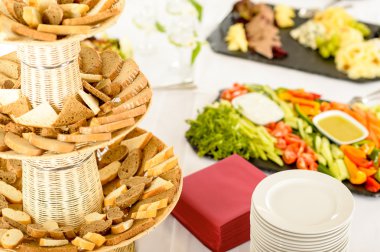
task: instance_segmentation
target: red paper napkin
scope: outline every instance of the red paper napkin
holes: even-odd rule
[[[237,155],[232,156],[202,170],[184,178],[184,185],[181,197],[177,205],[172,214],[207,247],[216,252],[228,250],[250,240],[250,204],[252,194],[256,186],[266,175],[260,170],[244,159]]]

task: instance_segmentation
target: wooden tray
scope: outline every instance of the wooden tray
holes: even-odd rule
[[[337,70],[333,59],[325,59],[320,56],[318,52],[304,46],[290,36],[290,31],[301,24],[309,20],[297,17],[294,19],[295,23],[295,27],[288,29],[280,29],[280,35],[283,47],[288,53],[288,56],[282,59],[268,59],[258,54],[251,52],[246,53],[240,52],[233,52],[228,50],[225,40],[226,35],[230,26],[236,23],[237,18],[236,13],[231,12],[211,34],[207,39],[213,51],[217,53],[268,64],[275,65],[298,70],[330,77],[343,80],[347,80],[356,83],[364,83],[379,80],[380,78],[372,79],[364,79],[352,80],[345,74]],[[380,27],[372,24],[365,24],[371,29],[371,38],[376,37]]]

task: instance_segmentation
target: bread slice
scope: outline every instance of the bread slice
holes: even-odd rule
[[[130,118],[136,117],[141,115],[145,114],[147,109],[146,106],[147,105],[143,105],[130,110],[129,110],[119,114],[112,115],[102,117],[98,117],[97,119],[100,124],[106,124],[123,120]]]
[[[0,151],[3,152],[7,150],[9,150],[9,149],[5,143],[4,138],[5,140],[5,134],[4,132],[0,132]]]
[[[151,132],[147,132],[139,136],[129,139],[127,139],[121,142],[121,144],[127,146],[127,147],[130,151],[136,149],[144,149],[144,148],[153,136]]]
[[[88,134],[84,135],[74,134],[58,134],[57,138],[59,141],[77,143],[94,142],[98,142],[111,140],[112,136],[111,133],[100,133],[98,134]]]
[[[105,245],[108,246],[113,246],[118,244],[137,235],[137,234],[141,233],[150,228],[156,223],[153,219],[145,219],[143,220],[139,220],[135,221],[132,227],[128,230],[127,231],[120,234],[114,235],[110,235],[106,236],[106,241]]]
[[[121,92],[121,93],[116,96],[120,98],[123,103],[139,93],[140,92],[145,88],[147,87],[148,83],[148,81],[144,74],[141,71],[134,81]]]
[[[31,107],[31,106],[27,97],[25,96],[21,96],[17,101],[7,105],[3,106],[0,107],[0,111],[3,113],[11,115],[14,117],[18,117],[30,111]]]
[[[17,160],[7,160],[6,166],[6,170],[11,172],[15,173],[17,178],[21,178],[22,174],[22,166],[21,161]]]
[[[139,149],[135,149],[131,151],[130,152],[127,157],[123,162],[120,168],[119,167],[118,175],[120,179],[127,179],[135,175],[135,174],[141,165],[142,155],[142,151]]]
[[[19,24],[12,24],[11,28],[12,32],[13,32],[16,34],[27,37],[31,39],[42,41],[56,41],[57,39],[57,35],[55,34],[44,32],[37,31],[33,29],[23,25]]]
[[[103,186],[103,194],[106,196],[110,194],[111,193],[121,185],[120,183],[120,179],[117,178],[108,183]]]
[[[103,185],[104,185],[111,181],[117,177],[119,168],[121,167],[121,163],[117,161],[111,163],[105,167],[99,170],[99,174],[102,186]]]
[[[100,0],[91,10],[88,14],[90,15],[94,15],[103,11],[110,9],[112,6],[117,0]]]
[[[118,76],[113,80],[112,84],[119,85],[123,87],[126,87],[130,85],[137,76],[139,73],[139,68],[135,61],[131,59],[127,59],[123,64],[120,71]]]
[[[93,117],[94,113],[80,102],[76,99],[76,96],[70,96],[65,102],[63,106],[63,108],[59,114],[57,119],[53,124],[54,127],[58,127],[70,125],[75,123],[83,119],[83,118],[87,119]]]
[[[49,234],[52,238],[57,239],[64,239],[71,240],[75,238],[77,236],[73,227],[69,226],[65,226],[58,229],[52,230],[54,231],[49,231]]]
[[[102,67],[102,63],[101,58],[98,52],[93,48],[86,46],[81,46],[80,59],[81,57],[82,63],[82,69],[81,69],[84,73],[91,74],[101,74]]]
[[[37,28],[39,24],[42,24],[42,18],[41,14],[36,7],[26,6],[23,8],[23,19],[30,28]]]
[[[71,152],[75,149],[75,145],[73,144],[63,142],[53,139],[42,137],[37,135],[33,133],[29,136],[29,143],[41,149],[51,151],[57,153],[66,153]]]
[[[85,216],[85,223],[88,224],[92,223],[93,222],[101,220],[105,220],[106,218],[106,214],[101,214],[97,212],[92,212],[94,213],[91,213]]]
[[[144,192],[145,184],[140,184],[138,185],[133,187],[129,189],[126,193],[121,195],[117,197],[115,202],[117,207],[122,208],[120,209],[125,209],[131,206],[138,201]]]
[[[49,236],[54,239],[61,240],[65,240],[65,236],[63,232],[64,231],[62,231],[58,229],[50,231],[49,232]]]
[[[101,81],[103,78],[103,76],[98,74],[89,74],[81,73],[80,75],[82,80],[83,80],[89,83],[93,83]]]
[[[144,192],[142,196],[142,199],[145,199],[153,196],[170,189],[174,186],[170,181],[167,181],[159,177],[157,177],[157,178],[153,180],[149,188],[147,188]]]
[[[99,101],[94,97],[90,94],[87,93],[82,90],[81,90],[78,92],[83,101],[86,103],[89,108],[93,111],[94,115],[97,115],[100,111],[99,105]]]
[[[102,125],[91,127],[80,127],[79,132],[82,134],[88,134],[103,133],[112,132],[131,126],[135,124],[135,122],[134,118],[129,118],[124,120]]]
[[[55,3],[56,4],[50,4],[48,8],[43,12],[42,19],[43,23],[48,24],[55,25],[60,25],[63,19],[63,14],[64,14],[62,9],[59,5]]]
[[[78,17],[66,19],[63,20],[63,25],[69,26],[84,25],[94,25],[119,14],[120,14],[121,10],[116,8],[112,8],[114,9],[109,9],[93,15],[89,15],[81,17]]]
[[[3,248],[8,249],[13,249],[19,245],[23,239],[24,237],[23,233],[20,230],[16,229],[11,229],[7,231],[6,231],[1,238],[1,244]]]
[[[10,207],[9,206],[9,205],[5,197],[6,196],[4,196],[0,194],[0,213],[2,209]]]
[[[127,189],[125,185],[122,185],[115,190],[105,197],[104,202],[104,206],[114,206],[116,201],[116,198],[123,194],[127,192]]]
[[[3,181],[7,183],[8,184],[14,184],[16,181],[17,177],[15,173],[8,171],[0,170],[0,181]]]
[[[0,105],[2,106],[9,105],[18,101],[21,97],[21,90],[19,89],[0,89]]]
[[[58,35],[69,35],[84,34],[88,34],[91,30],[91,26],[69,26],[57,25],[39,24],[36,31],[50,33]]]
[[[158,176],[160,177],[171,182],[172,182],[176,189],[178,187],[181,181],[181,171],[179,167],[178,166],[161,174]]]
[[[6,208],[2,209],[2,216],[13,220],[21,224],[26,225],[31,224],[31,218],[27,213],[20,211],[14,210],[10,208]]]
[[[110,100],[112,99],[105,94],[99,90],[92,86],[88,83],[85,81],[83,81],[83,85],[84,89],[91,93],[91,94],[95,96],[104,102],[112,101]]]
[[[124,232],[128,230],[132,227],[134,221],[131,219],[126,221],[111,227],[111,233],[114,234],[119,234]]]
[[[68,4],[61,4],[59,5],[60,7],[63,11],[63,15],[64,19],[77,18],[81,17],[86,15],[89,10],[89,6],[86,4],[70,3],[66,3]],[[62,24],[65,25],[67,24]]]
[[[149,102],[152,96],[152,92],[150,88],[146,88],[143,90],[135,96],[118,106],[112,109],[112,112],[116,114],[118,113],[122,113],[123,112],[134,108],[140,106]]]
[[[18,64],[20,64],[20,60],[18,58],[17,53],[18,52],[14,51],[13,52],[6,54],[0,57],[2,59],[8,60],[14,62]]]
[[[157,216],[157,209],[150,209],[152,210],[147,210],[135,212],[132,213],[131,216],[132,219],[142,219],[153,218]]]
[[[156,137],[152,137],[150,141],[148,143],[143,150],[143,155],[142,164],[143,164],[137,172],[136,175],[141,176],[145,175],[144,174],[144,164],[150,159],[154,157],[157,153],[161,151],[164,147],[163,143],[157,138]]]
[[[112,221],[113,224],[118,224],[122,222],[123,221],[124,213],[125,212],[121,211],[119,207],[111,207],[107,212],[107,219]]]
[[[20,66],[19,64],[9,60],[4,59],[0,59],[0,73],[2,73],[7,76],[13,79],[19,79],[21,71]]]
[[[168,203],[171,203],[176,195],[177,189],[176,187],[172,187],[171,189],[167,190],[156,195],[145,199],[142,199],[135,203],[130,210],[130,212],[137,212],[140,207],[141,206],[145,204],[146,204],[158,201],[163,199],[168,198]]]
[[[139,211],[154,210],[158,210],[167,207],[168,203],[168,198],[165,198],[158,201],[153,202],[141,205],[138,209],[138,213]]]
[[[119,73],[121,69],[121,65],[123,62],[120,56],[116,51],[112,50],[108,49],[110,50],[103,51],[101,54],[102,62],[103,62],[102,71],[102,75],[111,80],[115,79]]]
[[[59,226],[57,222],[53,221],[47,221],[42,224],[44,229],[48,231],[52,231],[60,228],[59,227]]]
[[[32,237],[37,239],[42,238],[46,236],[48,232],[44,229],[42,225],[38,224],[28,224],[27,227],[27,234]]]
[[[106,239],[105,237],[101,235],[96,233],[89,232],[83,237],[86,241],[87,240],[95,244],[98,248],[102,246],[105,243]]]
[[[91,10],[99,1],[100,0],[83,0],[82,2],[83,4],[87,4]]]
[[[154,166],[146,171],[146,176],[151,177],[156,177],[163,173],[168,171],[172,169],[178,165],[178,161],[177,157],[173,156],[167,160],[155,166]]]
[[[29,0],[29,5],[37,8],[40,13],[44,12],[49,6],[49,5],[53,4],[57,4],[57,0]]]
[[[33,109],[19,117],[15,118],[14,119],[16,123],[27,126],[44,128],[48,128],[52,126],[54,122],[58,119],[58,116],[54,109],[52,108],[48,102],[44,102],[39,105]]]
[[[5,233],[6,232],[8,231],[8,229],[1,229],[0,227],[0,242],[2,237]]]
[[[90,251],[94,250],[94,249],[96,245],[95,243],[88,241],[79,237],[76,237],[71,243],[76,246],[81,250],[86,250]]]
[[[107,234],[107,233],[111,227],[112,223],[112,221],[108,220],[107,221],[101,220],[97,221],[96,221],[89,224],[85,224],[80,227],[79,232],[79,236],[83,237],[83,236],[89,232],[98,233],[103,235]]]
[[[98,150],[98,152],[97,154],[99,158],[99,163],[102,165],[107,165],[113,162],[122,160],[124,158],[128,155],[129,152],[127,147],[123,145],[118,145],[115,147],[109,147],[108,149],[104,149],[103,151]]]
[[[63,246],[69,244],[68,240],[64,239],[59,240],[55,239],[51,239],[41,238],[39,242],[39,245],[42,247],[54,247]]]
[[[20,154],[31,156],[37,156],[42,155],[44,151],[30,144],[26,139],[22,138],[11,132],[7,132],[5,136],[4,141],[7,146],[11,149]]]
[[[163,150],[159,153],[150,159],[146,161],[143,165],[144,167],[144,171],[146,171],[154,166],[155,166],[174,156],[174,154],[173,147],[167,147],[167,148]]]

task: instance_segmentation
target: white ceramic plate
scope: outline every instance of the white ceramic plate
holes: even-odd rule
[[[263,220],[280,229],[297,234],[322,234],[334,230],[345,225],[351,220],[354,208],[354,202],[353,197],[349,190],[339,181],[327,175],[318,172],[302,170],[289,170],[276,173],[262,180],[256,188],[252,197],[252,202],[258,214]]]
[[[254,208],[252,208],[251,211],[251,218],[255,218],[255,220],[254,221],[258,223],[258,225],[262,228],[267,232],[277,236],[277,237],[291,240],[299,242],[308,242],[306,243],[312,242],[323,241],[327,239],[330,239],[336,235],[338,235],[344,232],[347,232],[350,226],[350,223],[326,233],[315,235],[299,235],[279,229],[266,222],[258,215]]]

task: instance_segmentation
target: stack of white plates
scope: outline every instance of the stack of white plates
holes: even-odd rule
[[[335,179],[322,173],[302,170],[290,170],[271,175],[263,180],[256,188],[252,196],[251,217],[251,252],[339,252],[348,250],[350,225],[354,208],[354,201],[351,193],[342,183]]]

